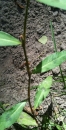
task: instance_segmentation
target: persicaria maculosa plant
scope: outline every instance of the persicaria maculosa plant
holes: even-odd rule
[[[31,79],[31,75],[34,74],[46,72],[53,69],[54,68],[60,65],[64,62],[66,61],[66,51],[64,50],[60,52],[56,52],[52,54],[51,54],[42,60],[35,68],[31,70],[28,63],[29,60],[28,59],[26,51],[26,31],[27,21],[28,11],[30,0],[27,0],[25,13],[24,26],[24,27],[21,39],[20,40],[14,37],[7,33],[6,32],[0,31],[0,46],[17,46],[21,44],[21,46],[23,49],[25,58],[27,74],[28,74],[28,99],[27,99],[24,101],[15,105],[10,109],[4,111],[0,117],[0,128],[1,130],[5,130],[5,129],[10,127],[10,126],[16,122],[17,123],[21,125],[22,126],[35,126],[37,129],[39,125],[39,123],[37,119],[34,114],[34,110],[38,108],[42,102],[48,95],[50,91],[50,88],[52,84],[53,78],[52,80],[52,76],[45,77],[47,78],[45,79],[38,85],[37,84],[37,88],[34,100],[34,108],[32,107],[30,99],[30,93]],[[39,2],[52,6],[64,9],[66,10],[66,4],[65,0],[36,0]],[[27,101],[29,102],[29,106],[31,110],[32,114],[32,117],[28,114],[27,113],[22,111],[25,106],[25,105]],[[43,45],[44,44],[47,42],[47,38],[48,37],[44,36],[43,37],[39,39],[39,43],[40,41]],[[2,107],[2,104],[0,104],[0,107]]]

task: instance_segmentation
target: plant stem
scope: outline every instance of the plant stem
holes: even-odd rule
[[[66,89],[66,86],[64,77],[62,71],[61,66],[59,66],[60,72],[64,85],[64,89]]]
[[[25,16],[24,25],[23,36],[21,40],[22,40],[22,45],[25,57],[26,63],[26,67],[28,75],[28,79],[29,77],[28,82],[28,100],[30,108],[34,118],[36,121],[38,123],[34,115],[34,111],[33,111],[30,99],[30,91],[31,77],[31,73],[30,68],[28,63],[28,59],[26,51],[26,29],[27,23],[28,9],[30,1],[31,0],[27,0],[26,11],[25,12]]]
[[[50,21],[51,30],[52,34],[52,38],[54,45],[55,52],[57,52],[57,48],[55,40],[54,32],[53,29],[52,22]],[[61,67],[59,64],[60,73],[63,81],[64,87],[65,89],[66,87],[66,86],[64,78]]]
[[[26,43],[26,30],[27,22],[28,10],[29,5],[30,1],[31,0],[27,0],[27,2],[25,14],[24,26],[23,35],[22,41],[22,45],[24,52],[26,63],[26,65],[28,76],[30,75],[30,70],[28,62],[28,59],[26,51],[26,45],[25,47]]]

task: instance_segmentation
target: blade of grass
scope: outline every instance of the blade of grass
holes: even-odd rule
[[[51,30],[53,43],[54,45],[55,52],[57,52],[57,48],[55,40],[54,32],[51,20],[50,22]],[[66,86],[63,73],[62,72],[61,66],[59,65],[60,73],[63,81],[64,87],[65,90]]]

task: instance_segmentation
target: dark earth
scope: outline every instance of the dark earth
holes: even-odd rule
[[[54,29],[56,43],[58,51],[65,50],[66,50],[66,11],[59,9],[50,7],[39,3],[34,0],[30,0],[30,4],[28,14],[27,26],[26,39],[26,45],[27,53],[31,69],[35,67],[40,61],[48,55],[53,53],[54,52],[54,48],[51,33],[50,25],[50,21],[51,19]],[[27,98],[28,78],[27,72],[26,71],[26,67],[22,65],[25,63],[25,59],[22,47],[20,45],[16,47],[0,47],[0,101],[4,101],[4,102],[9,104],[12,105],[22,101],[23,100]],[[26,2],[27,1],[23,0],[16,1],[25,8],[21,8],[16,4],[15,4],[14,0],[8,0],[10,1],[4,0],[0,0],[0,30],[3,31],[4,31],[12,35],[17,38],[23,33],[23,27],[25,12]],[[63,120],[64,120],[66,124],[66,113],[60,112],[62,111],[66,111],[66,95],[62,93],[65,92],[64,86],[63,83],[59,82],[53,82],[51,90],[52,98],[53,108],[60,109],[58,110],[60,113],[58,119],[58,120],[63,122]],[[31,80],[31,87],[36,85],[38,84],[49,75],[56,76],[58,76],[60,71],[59,68],[59,66],[51,71],[47,72],[48,73],[36,74],[32,75]],[[51,97],[50,94],[42,104],[41,103],[42,110],[39,110],[39,113],[43,114],[51,103]],[[47,43],[44,45],[38,42],[38,40],[42,35],[46,35],[48,39]],[[32,90],[31,91],[31,100],[33,106],[34,97],[36,90],[36,89]],[[66,77],[66,62],[61,65],[63,72],[63,73]]]

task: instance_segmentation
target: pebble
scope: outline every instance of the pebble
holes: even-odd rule
[[[56,12],[53,12],[53,16],[55,17],[58,16],[58,11],[54,11]]]
[[[60,47],[61,52],[62,50],[66,50],[66,44],[64,43],[62,43]]]
[[[59,74],[60,70],[59,67],[57,67],[52,70],[53,75],[55,75],[55,76]]]

